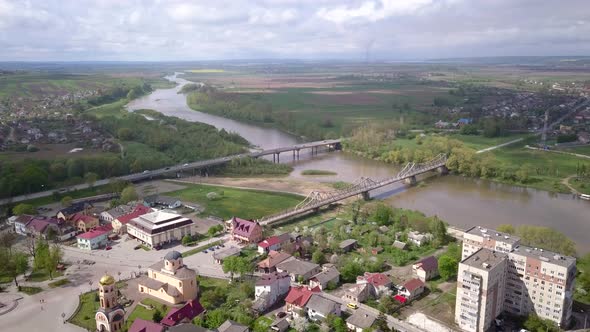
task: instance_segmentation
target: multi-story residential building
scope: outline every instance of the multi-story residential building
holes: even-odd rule
[[[502,312],[517,315],[537,314],[539,317],[553,321],[564,328],[570,323],[573,302],[572,298],[576,273],[575,258],[561,255],[556,253],[538,248],[527,247],[520,244],[520,238],[507,234],[479,227],[475,227],[465,232],[463,247],[463,261],[459,264],[458,293],[456,307],[456,321],[464,329],[470,331],[482,331],[489,326],[495,317]],[[501,304],[501,310],[492,311],[478,310],[477,325],[469,324],[463,313],[467,314],[466,309],[461,312],[461,308],[466,308],[471,304],[458,294],[463,288],[462,280],[467,277],[461,274],[464,269],[475,273],[476,268],[470,265],[484,248],[505,262],[497,264],[504,266],[505,274]],[[491,276],[480,268],[479,277],[482,285],[493,285],[495,280],[490,280]],[[486,315],[491,312],[496,316],[490,318]],[[488,292],[488,288],[481,288]]]
[[[507,257],[506,254],[495,252],[486,248],[482,248],[461,262],[458,272],[457,291],[457,296],[455,314],[456,322],[463,330],[472,332],[481,331],[485,331],[489,328],[496,317],[503,311],[504,289],[506,274]]]

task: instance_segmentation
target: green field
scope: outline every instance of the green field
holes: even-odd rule
[[[310,170],[305,170],[300,173],[303,175],[307,175],[311,176],[316,175],[337,175],[337,172],[330,171],[324,170],[318,170],[308,169]]]
[[[73,324],[81,327],[88,330],[95,330],[96,328],[95,314],[99,304],[96,298],[97,292],[95,291],[82,294],[79,298],[79,309],[74,316],[69,319],[69,322]]]
[[[297,195],[262,191],[230,188],[206,185],[189,185],[182,183],[188,187],[178,191],[167,193],[168,196],[178,197],[182,200],[199,204],[205,208],[204,215],[212,215],[227,219],[233,216],[248,219],[257,219],[280,211],[294,206],[303,200],[303,197]],[[211,192],[219,193],[220,199],[216,200],[209,200],[206,195]]]
[[[479,150],[508,142],[523,137],[525,137],[529,134],[516,134],[504,136],[494,137],[491,138],[478,135],[452,135],[449,137],[462,141],[467,146],[476,150]]]
[[[586,155],[590,156],[590,145],[587,145],[583,146],[569,148],[567,148],[559,149],[562,151],[580,154]]]

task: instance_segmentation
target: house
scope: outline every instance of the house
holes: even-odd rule
[[[257,264],[257,268],[258,272],[263,273],[271,273],[276,271],[276,265],[293,257],[290,254],[282,252],[270,251],[266,259],[262,260]]]
[[[340,275],[339,271],[335,268],[333,264],[326,264],[322,267],[322,271],[317,274],[313,276],[309,279],[309,285],[311,288],[318,287],[323,290],[331,283],[337,285],[340,279]]]
[[[169,327],[177,325],[181,323],[192,323],[193,319],[197,317],[202,314],[205,310],[197,298],[193,299],[188,301],[183,306],[179,308],[173,307],[164,318],[160,322],[163,326],[167,326]]]
[[[107,245],[108,241],[108,235],[111,233],[112,229],[111,225],[104,225],[106,226],[97,227],[76,236],[78,248],[88,250],[93,250]]]
[[[269,308],[282,298],[289,292],[291,280],[289,275],[283,271],[282,273],[276,272],[275,273],[263,275],[256,281],[255,288],[255,300],[252,308],[259,312],[262,312]]]
[[[256,221],[241,219],[242,218],[232,217],[230,220],[226,221],[226,227],[229,231],[233,240],[238,241],[244,243],[259,243],[262,239],[262,227]]]
[[[393,248],[394,247],[401,250],[405,250],[407,245],[406,243],[396,240],[395,240],[393,244]]]
[[[133,206],[127,205],[121,205],[114,208],[101,212],[99,216],[100,221],[105,223],[108,222],[112,222],[113,220],[118,218],[133,211]]]
[[[344,296],[343,294],[342,299],[351,303],[361,303],[367,300],[372,297],[372,291],[371,288],[373,287],[366,283],[362,283],[364,284],[359,284],[353,285],[345,289]]]
[[[389,232],[389,228],[386,226],[381,226],[377,229],[382,233],[386,233]]]
[[[144,198],[144,202],[151,207],[159,207],[167,209],[175,209],[180,207],[184,204],[178,199],[173,197],[158,195],[152,195]]]
[[[123,234],[127,233],[127,223],[133,219],[145,214],[152,212],[152,209],[141,204],[138,204],[132,211],[126,214],[119,216],[111,221],[111,224],[115,233],[118,234]]]
[[[29,221],[26,226],[27,233],[32,236],[36,238],[45,238],[45,231],[49,224],[50,223],[46,220],[49,218],[42,216],[36,216]]]
[[[436,257],[432,256],[429,256],[413,264],[412,267],[413,276],[419,279],[423,282],[427,281],[437,276],[438,276],[438,262]]]
[[[229,247],[224,249],[213,253],[213,257],[216,263],[221,265],[226,258],[239,255],[241,251],[241,247]]]
[[[348,239],[343,241],[339,244],[339,249],[343,251],[344,252],[348,252],[355,249],[356,248],[358,244],[356,240],[352,239]]]
[[[200,326],[197,326],[191,323],[182,323],[175,326],[167,328],[166,332],[215,332],[217,331],[207,329]]]
[[[467,125],[472,123],[472,119],[470,118],[461,118],[457,121],[456,125],[460,127]]]
[[[370,330],[372,326],[376,320],[375,316],[361,309],[354,311],[352,315],[346,320],[347,327],[349,331],[356,332],[361,332],[365,331]]]
[[[408,240],[418,246],[421,246],[426,244],[430,242],[433,238],[432,234],[428,233],[422,233],[415,231],[410,231],[407,236]]]
[[[425,284],[420,279],[414,278],[403,284],[403,285],[398,291],[398,295],[405,297],[409,301],[413,300],[424,292],[425,288]]]
[[[75,202],[77,203],[72,203],[70,206],[60,210],[57,212],[56,217],[60,219],[67,220],[69,219],[69,217],[76,213],[78,213],[83,212],[87,214],[88,211],[93,208],[92,204],[87,202]]]
[[[226,320],[225,322],[218,327],[217,331],[220,332],[249,332],[249,328],[234,321],[230,320]]]
[[[382,273],[373,273],[365,272],[363,276],[357,276],[357,284],[361,284],[366,283],[373,287],[374,294],[378,297],[391,291],[392,284],[393,286],[391,279],[386,275]]]
[[[163,332],[165,327],[158,323],[141,319],[142,318],[136,318],[133,323],[129,328],[128,332]]]
[[[278,272],[286,272],[290,275],[293,282],[305,282],[314,275],[315,275],[321,271],[321,267],[317,264],[293,258],[282,262],[277,265],[276,268]]]
[[[81,232],[86,232],[91,229],[99,226],[99,219],[95,217],[83,214],[79,212],[75,213],[69,217],[68,221]]]
[[[74,237],[78,231],[77,229],[72,226],[64,220],[56,218],[48,218],[47,221],[49,224],[45,231],[45,235],[44,233],[45,238],[50,238],[50,233],[52,229],[54,234],[56,240],[61,241],[65,241],[70,239]]]
[[[326,319],[330,315],[340,316],[341,314],[340,303],[334,301],[326,298],[319,293],[314,293],[311,297],[306,305],[307,313],[310,320],[315,321],[322,321]]]
[[[305,317],[305,307],[307,303],[313,294],[321,292],[320,288],[315,288],[311,289],[307,287],[303,286],[297,287],[291,287],[290,290],[285,299],[285,312],[291,314],[293,318]]]
[[[17,217],[14,221],[14,228],[16,233],[20,235],[26,236],[28,235],[27,226],[30,221],[34,218],[34,216],[28,215],[22,215]]]
[[[272,331],[281,332],[285,332],[289,330],[290,325],[289,321],[285,318],[278,318],[271,324],[270,328]]]
[[[285,233],[280,235],[270,237],[258,243],[258,252],[261,254],[269,253],[271,251],[279,251],[285,243],[290,243],[291,239],[289,233]]]

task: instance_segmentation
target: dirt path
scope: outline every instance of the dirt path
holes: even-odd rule
[[[561,183],[563,184],[571,190],[572,192],[573,193],[577,195],[581,195],[582,193],[578,191],[572,186],[569,184],[569,180],[577,175],[571,175],[567,177],[563,179],[562,179]]]
[[[254,189],[287,193],[291,193],[306,196],[312,191],[316,190],[321,191],[331,191],[335,189],[330,184],[283,177],[255,178],[238,178],[216,177],[192,177],[179,180],[175,180],[175,182],[185,182],[199,184],[208,184],[231,187],[249,189]]]

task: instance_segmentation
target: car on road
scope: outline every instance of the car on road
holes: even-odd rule
[[[163,248],[159,245],[154,246],[156,247],[152,247],[157,251],[158,251],[162,249]]]
[[[208,248],[208,250],[213,251],[215,251],[215,247],[212,247]]]
[[[110,250],[113,248],[111,246],[107,246],[106,245],[105,250]]]
[[[137,245],[132,249],[136,250],[141,249],[142,246],[141,245]]]
[[[170,167],[166,167],[165,170],[170,170]]]
[[[358,310],[358,305],[355,303],[348,303],[347,306],[348,308],[356,310],[357,308]]]
[[[278,312],[277,314],[276,312],[276,317],[278,318],[282,318],[286,316],[288,314],[285,312]]]
[[[226,246],[223,244],[218,245],[223,248]]]
[[[151,171],[147,170],[145,170],[144,169],[143,174],[149,173]]]
[[[182,165],[184,166],[188,166],[190,164],[186,163],[184,164]]]
[[[206,249],[201,252],[205,253],[208,253],[208,250]]]

